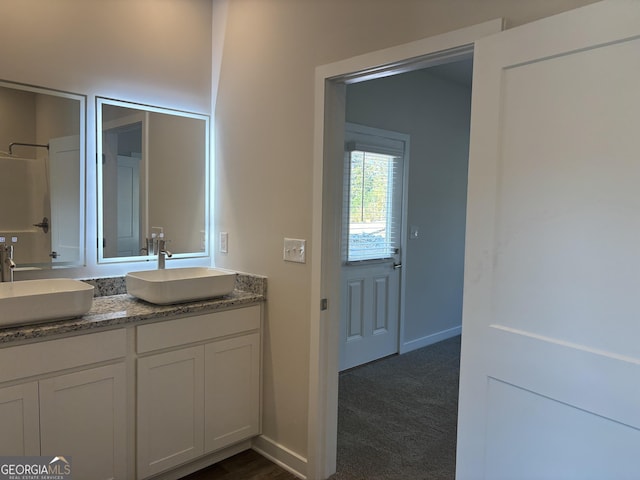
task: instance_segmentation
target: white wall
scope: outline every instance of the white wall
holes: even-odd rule
[[[18,141],[29,143],[36,141],[36,102],[38,97],[36,93],[12,89],[7,89],[3,87],[0,90],[0,152],[8,152],[10,143]],[[31,150],[22,151],[13,153],[25,155],[31,158],[35,158],[35,153]]]
[[[22,0],[18,2],[5,1],[0,4],[0,17],[3,21],[0,38],[1,79],[15,81],[90,95],[95,94],[143,103],[169,105],[187,110],[207,112],[210,105],[211,67],[211,2],[206,0],[57,0],[43,2],[39,0]]]
[[[461,326],[465,219],[471,90],[467,87],[433,76],[427,69],[405,74],[351,85],[347,87],[346,121],[409,134],[411,138],[409,173],[407,239],[409,226],[413,225],[419,227],[419,237],[406,241],[406,260],[403,266],[405,277],[405,300],[403,336],[400,340],[403,350],[417,348],[438,338],[437,334],[450,332]]]
[[[96,191],[95,96],[100,96],[200,113],[209,114],[211,109],[212,33],[212,0],[22,0],[0,2],[0,79],[86,95],[87,143],[86,267],[38,272],[17,272],[16,279],[40,276],[70,276],[78,278],[118,275],[132,269],[131,265],[97,265]]]
[[[264,382],[264,433],[273,443],[307,457],[307,416],[309,365],[310,264],[295,264],[282,262],[283,236],[311,239],[314,71],[317,66],[504,16],[509,27],[592,2],[588,0],[542,0],[520,1],[488,0],[369,0],[232,0],[229,1],[216,110],[216,229],[229,232],[229,254],[216,254],[217,265],[268,275],[269,284],[265,333]],[[315,245],[308,244],[309,255]]]

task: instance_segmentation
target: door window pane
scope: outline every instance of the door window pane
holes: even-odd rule
[[[349,154],[348,223],[347,262],[388,258],[392,257],[395,252],[395,238],[397,233],[394,229],[393,215],[394,209],[394,185],[397,179],[397,161],[399,157],[377,153],[355,150]]]

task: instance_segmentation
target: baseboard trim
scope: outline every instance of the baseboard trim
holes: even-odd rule
[[[251,448],[271,461],[283,468],[302,480],[306,480],[307,464],[307,459],[269,438],[263,435],[253,439]]]
[[[159,473],[148,480],[177,480],[186,476],[223,460],[243,451],[250,449],[252,445],[250,440],[247,440],[194,460],[168,471]]]
[[[400,354],[406,353],[453,337],[461,334],[461,326],[458,326],[426,336],[406,342],[400,345]]]

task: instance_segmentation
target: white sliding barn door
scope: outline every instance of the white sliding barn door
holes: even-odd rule
[[[457,479],[605,479],[639,478],[640,472],[640,197],[640,2],[621,0],[599,3],[494,35],[476,43],[472,112],[457,468]]]

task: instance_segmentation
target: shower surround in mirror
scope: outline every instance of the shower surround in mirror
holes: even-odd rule
[[[172,252],[174,258],[208,256],[209,160],[209,116],[97,97],[97,137],[98,157],[102,159],[98,167],[98,232],[102,240],[98,255],[99,263],[106,263],[139,260],[152,256],[146,240],[153,235],[162,233],[167,241],[166,249]]]
[[[0,241],[14,245],[14,260],[19,268],[45,268],[81,265],[84,258],[84,226],[82,222],[84,215],[84,130],[85,100],[83,96],[24,85],[0,81],[0,211]]]

